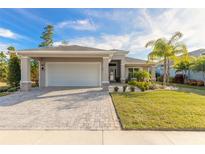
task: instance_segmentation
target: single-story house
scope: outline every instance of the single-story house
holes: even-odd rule
[[[31,88],[30,73],[30,57],[39,61],[39,87],[65,86],[69,86],[73,87],[78,86],[94,87],[99,86],[107,86],[111,82],[120,82],[124,83],[128,77],[133,75],[133,72],[140,69],[149,71],[152,75],[153,79],[155,78],[155,69],[153,64],[148,64],[147,61],[133,58],[127,57],[128,51],[120,50],[112,49],[114,50],[106,50],[94,48],[75,45],[70,45],[68,46],[62,45],[54,47],[39,48],[23,50],[16,51],[21,58],[21,90],[28,90]]]

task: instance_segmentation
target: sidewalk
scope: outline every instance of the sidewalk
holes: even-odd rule
[[[184,131],[186,132],[178,131],[122,131],[62,131],[44,131],[40,130],[30,131],[25,131],[21,130],[17,131],[7,131],[2,130],[0,133],[0,144],[139,144],[143,145],[143,144],[147,145],[164,144],[205,144],[205,132],[192,132]]]

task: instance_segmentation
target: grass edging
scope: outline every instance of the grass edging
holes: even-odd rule
[[[113,98],[110,92],[109,93],[109,94],[111,98],[112,103],[114,107],[115,112],[119,121],[121,129],[123,130],[124,128],[121,122],[121,120],[116,108],[115,104],[114,103]]]

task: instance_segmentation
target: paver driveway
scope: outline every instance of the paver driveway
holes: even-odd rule
[[[120,129],[120,125],[113,105],[109,94],[107,91],[103,91],[99,88],[72,89],[54,88],[46,88],[44,89],[34,89],[29,92],[18,92],[8,96],[0,97],[0,129],[56,129],[99,130],[111,130]]]

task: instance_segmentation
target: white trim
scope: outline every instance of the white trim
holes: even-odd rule
[[[88,55],[92,54],[96,55],[101,54],[112,54],[116,52],[117,51],[110,51],[112,50],[108,51],[110,50],[106,51],[102,51],[98,50],[94,51],[88,51],[90,50],[86,51],[66,51],[68,50],[62,51],[56,50],[48,51],[38,50],[28,51],[24,50],[26,51],[16,51],[17,53],[21,55],[21,54],[24,55],[32,54],[37,55],[46,54],[50,55],[55,54],[67,54],[65,55],[74,54],[78,55],[81,54],[88,54]]]
[[[32,83],[32,81],[20,81],[20,83]]]
[[[102,84],[109,84],[111,82],[107,81],[102,81]]]
[[[75,63],[82,64],[84,63],[89,64],[98,64],[99,66],[99,70],[100,68],[99,73],[99,86],[102,86],[101,73],[102,69],[101,71],[101,62],[45,62],[45,81],[46,79],[45,83],[45,87],[48,87],[48,75],[47,77],[48,71],[47,73],[48,69],[47,71],[48,65],[50,63],[64,63],[77,64]]]

